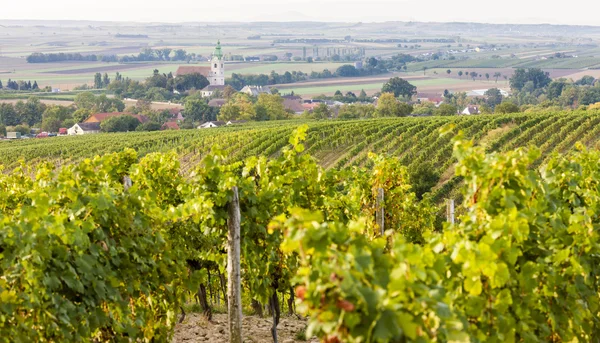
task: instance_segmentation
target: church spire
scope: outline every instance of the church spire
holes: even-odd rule
[[[220,40],[218,40],[217,44],[213,53],[213,56],[215,56],[220,60],[221,60],[223,55],[221,49]]]

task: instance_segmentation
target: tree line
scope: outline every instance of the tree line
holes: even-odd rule
[[[188,54],[184,49],[174,49],[168,48],[156,49],[144,48],[138,55],[120,56],[113,54],[100,55],[92,54],[70,53],[33,53],[25,58],[28,63],[48,63],[66,61],[91,61],[114,62],[126,63],[127,62],[154,61],[189,61],[198,57],[195,53]]]

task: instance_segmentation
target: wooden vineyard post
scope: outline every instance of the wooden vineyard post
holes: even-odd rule
[[[447,202],[447,222],[454,224],[455,222],[454,218],[455,214],[455,206],[454,199],[449,199]]]
[[[227,285],[228,299],[228,310],[229,340],[230,343],[242,343],[242,320],[240,266],[240,224],[241,218],[240,214],[238,190],[236,186],[232,188],[233,195],[232,200],[229,204],[228,213],[228,239],[227,274],[228,281]]]
[[[380,230],[380,233],[382,237],[384,234],[384,192],[382,188],[378,188],[378,191],[376,201],[376,222]]]
[[[124,176],[123,177],[123,183],[125,191],[127,191],[132,185],[132,181],[130,177],[126,175]]]

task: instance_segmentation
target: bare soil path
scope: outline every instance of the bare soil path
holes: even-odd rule
[[[228,342],[227,314],[217,314],[213,315],[213,321],[209,322],[200,314],[193,313],[187,315],[183,323],[177,325],[175,329],[175,334],[171,343],[193,343],[200,342],[223,343]],[[244,316],[242,325],[244,342],[251,343],[269,343],[273,341],[270,330],[272,323],[271,318],[262,318],[255,316]],[[296,334],[304,330],[306,326],[306,321],[293,317],[286,316],[281,318],[278,328],[278,341],[282,343],[318,343],[318,339],[314,338],[305,340],[300,340],[296,338]]]

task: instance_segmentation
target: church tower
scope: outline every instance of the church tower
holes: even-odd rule
[[[223,55],[221,50],[220,39],[215,48],[211,62],[211,71],[209,79],[210,85],[221,86],[225,85],[224,62]]]

